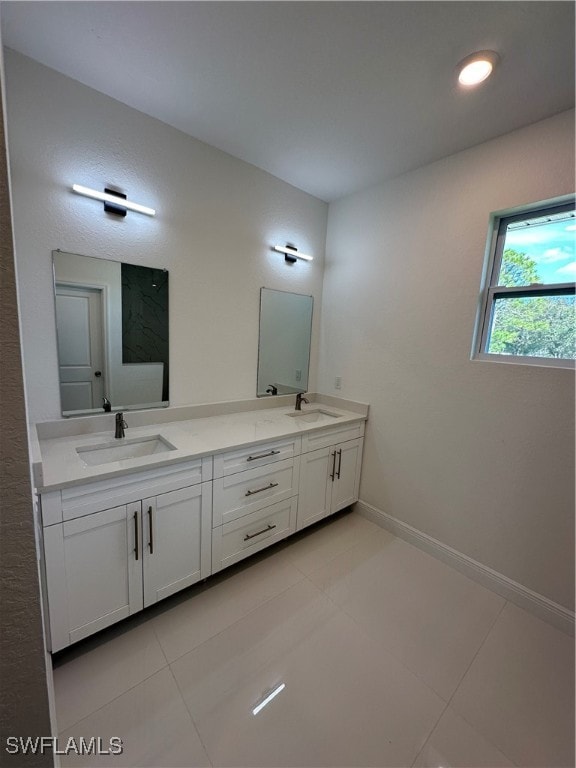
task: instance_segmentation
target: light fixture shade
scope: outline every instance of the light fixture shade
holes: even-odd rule
[[[463,59],[457,66],[459,84],[465,87],[472,87],[479,84],[488,78],[496,66],[499,60],[498,54],[494,51],[484,50],[472,54]]]
[[[276,245],[272,247],[276,251],[284,254],[289,258],[288,260],[294,261],[297,259],[308,261],[312,261],[314,256],[307,255],[298,251],[297,249],[291,246],[284,246]]]
[[[73,184],[72,189],[75,193],[110,204],[115,207],[121,209],[125,209],[151,216],[155,216],[156,210],[133,202],[126,199],[119,193],[114,195],[109,191],[102,192],[85,187],[77,184]]]

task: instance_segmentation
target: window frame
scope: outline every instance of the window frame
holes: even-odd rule
[[[560,213],[574,209],[576,200],[574,195],[557,199],[507,211],[502,211],[491,215],[482,288],[480,296],[472,355],[472,360],[477,360],[570,369],[576,369],[576,360],[567,358],[557,358],[499,354],[486,351],[491,335],[495,306],[498,299],[517,297],[518,298],[543,296],[576,295],[575,282],[540,284],[522,286],[499,286],[497,282],[503,257],[507,226],[511,223],[543,215]]]

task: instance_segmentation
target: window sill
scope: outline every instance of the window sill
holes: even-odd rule
[[[471,361],[478,361],[518,365],[524,365],[571,370],[576,370],[576,360],[557,358],[546,358],[525,356],[507,355],[502,355],[486,353],[477,353],[472,356]]]

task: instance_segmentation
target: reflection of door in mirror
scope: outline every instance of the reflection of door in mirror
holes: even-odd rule
[[[103,311],[102,290],[81,286],[68,286],[56,284],[56,315],[62,411],[87,410],[101,407],[106,391],[104,371],[103,326]]]
[[[126,264],[121,262],[54,250],[53,257],[62,415],[67,416],[82,415],[102,411],[102,396],[108,398],[114,410],[167,406],[169,394],[169,277],[166,269]]]

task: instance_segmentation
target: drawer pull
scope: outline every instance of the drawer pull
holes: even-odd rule
[[[261,454],[253,456],[252,455],[247,457],[246,461],[248,462],[271,456],[276,455],[280,453],[280,450],[271,450],[271,451]]]
[[[247,541],[258,536],[271,530],[277,527],[275,524],[268,524],[267,527],[256,533],[252,534],[248,534],[244,536],[244,541]]]
[[[278,486],[280,484],[276,482],[272,482],[266,486],[263,487],[255,490],[250,490],[246,491],[245,496],[247,497],[270,489]]]

